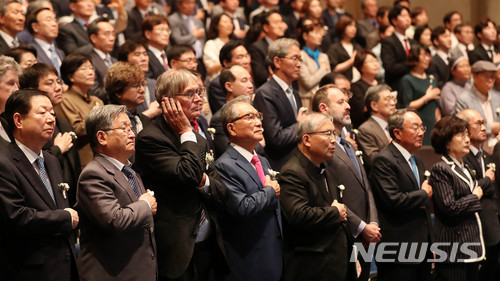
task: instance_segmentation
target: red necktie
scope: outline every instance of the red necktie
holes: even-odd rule
[[[255,167],[258,175],[264,187],[265,183],[265,176],[260,160],[257,155],[254,155],[251,161],[251,162]]]
[[[405,52],[407,56],[408,56],[410,49],[408,45],[408,40],[406,39],[404,39],[405,47]]]
[[[197,119],[195,119],[190,122],[194,130],[199,133],[199,128]]]
[[[163,66],[165,70],[169,70],[168,64],[166,58],[165,54],[163,53],[161,54],[162,62]]]

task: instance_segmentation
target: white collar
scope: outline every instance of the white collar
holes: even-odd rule
[[[102,156],[117,168],[117,169],[121,171],[125,165],[121,162],[114,158],[103,154],[101,153],[98,154]],[[128,165],[130,165],[130,163],[128,160]]]
[[[441,50],[437,50],[436,55],[438,55],[443,61],[447,66],[449,63],[449,59],[448,61],[449,55],[449,54],[444,52]]]
[[[37,42],[40,46],[45,52],[50,54],[51,53],[49,49],[53,46],[55,51],[55,47],[54,44],[51,44],[43,40],[38,38],[34,38],[35,42]]]
[[[384,132],[387,131],[388,122],[380,117],[373,115],[370,116],[377,122],[377,123],[382,129]]]
[[[11,49],[12,48],[15,46],[11,43],[14,41],[15,41],[19,42],[17,36],[15,37],[13,37],[2,30],[0,30],[0,35]]]
[[[34,151],[33,151],[16,139],[15,140],[15,141],[18,146],[27,158],[30,163],[33,164],[36,160],[38,157],[42,157],[42,159],[44,158],[43,155],[42,150],[38,156]]]
[[[257,155],[254,150],[253,154],[244,148],[236,144],[232,143],[230,143],[232,147],[242,155],[247,161],[251,163],[251,161],[254,155]]]
[[[397,142],[393,141],[393,143],[395,146],[400,152],[408,163],[411,160],[409,160],[412,155],[411,153],[410,155],[410,152],[399,144]]]
[[[95,51],[102,60],[104,60],[108,58],[110,59],[110,55],[108,54],[106,54],[100,50],[96,48],[92,49]]]
[[[286,94],[286,90],[291,87],[291,86],[287,84],[287,83],[277,76],[278,75],[273,74],[272,77],[279,85]]]
[[[160,56],[165,53],[164,52],[163,50],[160,50],[150,45],[148,45],[148,49],[157,57],[162,57]]]

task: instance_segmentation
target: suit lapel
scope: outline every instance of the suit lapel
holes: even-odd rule
[[[39,44],[34,40],[32,44],[32,45],[37,51],[37,61],[40,62],[52,65],[51,60],[48,56],[43,50]]]
[[[272,82],[272,86],[275,90],[276,88],[276,97],[282,101],[280,103],[284,105],[285,106],[285,110],[289,113],[286,115],[292,116],[296,116],[296,113],[294,113],[292,106],[290,103],[289,99],[287,98],[286,94],[281,87],[276,81],[276,80],[272,78],[270,81],[271,84]],[[297,101],[297,106],[299,106],[299,104]]]
[[[136,196],[134,191],[124,174],[117,168],[113,164],[103,157],[99,155],[98,154],[95,158],[96,161],[100,163],[109,174],[113,175],[115,180],[118,184],[128,195],[132,203],[138,200],[137,196]]]
[[[329,193],[325,186],[325,179],[319,172],[319,168],[314,165],[306,156],[301,153],[297,147],[295,152],[300,164],[304,169],[311,180],[322,195],[325,201],[330,205],[333,201],[332,196],[330,193],[334,192],[336,188],[335,183],[331,178],[327,177],[328,190],[331,192]]]
[[[235,164],[248,174],[249,174],[252,179],[257,185],[261,190],[264,187],[254,167],[235,149],[230,145],[227,147],[227,151],[231,158],[235,160]]]
[[[399,164],[410,179],[413,183],[416,190],[420,189],[420,186],[418,186],[417,180],[415,177],[415,175],[409,165],[408,162],[397,148],[391,143],[390,145],[393,155],[398,162]],[[419,177],[422,174],[419,170]]]
[[[464,164],[465,162],[473,172],[474,173],[476,178],[482,178],[482,169],[479,164],[476,158],[471,151],[470,153],[463,157]]]
[[[402,44],[402,43],[397,37],[394,33],[391,37],[393,41],[394,44],[401,54],[403,54],[406,58],[406,52],[405,48]],[[409,41],[408,43],[410,48],[411,48]]]
[[[338,156],[337,157],[348,166],[351,172],[355,177],[363,188],[365,188],[365,187],[361,178],[360,177],[354,164],[350,158],[345,151],[341,148],[335,151],[334,157]],[[356,160],[360,166],[361,169],[362,165],[356,158]]]
[[[369,119],[370,123],[369,123],[373,129],[373,134],[374,132],[375,137],[379,139],[382,144],[383,142],[386,146],[389,142],[387,136],[384,131],[384,128],[380,128],[382,127],[372,118]]]
[[[469,191],[472,191],[474,187],[474,180],[471,181],[461,169],[455,163],[450,157],[446,156],[442,156],[442,160],[451,167],[452,172],[457,176],[470,188]]]

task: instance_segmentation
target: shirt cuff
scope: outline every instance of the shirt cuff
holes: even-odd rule
[[[367,224],[363,221],[361,221],[359,225],[353,234],[354,238],[357,238],[362,231],[363,231]]]
[[[187,141],[191,141],[197,143],[196,137],[194,133],[195,132],[189,131],[191,132],[187,132],[183,133],[180,137],[180,140],[181,144]]]
[[[210,176],[206,175],[205,185],[202,187],[199,188],[201,189],[205,192],[207,193],[209,192],[209,188],[210,182],[209,177]]]

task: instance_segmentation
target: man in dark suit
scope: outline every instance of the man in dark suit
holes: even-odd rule
[[[134,0],[135,6],[127,12],[127,26],[124,32],[125,38],[128,40],[135,40],[140,38],[142,34],[141,26],[144,20],[148,14],[148,8],[152,1],[146,0]]]
[[[464,163],[468,165],[476,179],[483,190],[483,195],[480,201],[482,209],[479,214],[481,220],[482,232],[484,241],[486,248],[486,259],[482,265],[481,270],[484,280],[494,280],[496,276],[496,272],[498,268],[498,261],[500,253],[500,223],[497,186],[493,181],[495,180],[495,170],[489,164],[494,161],[489,154],[481,149],[487,138],[485,121],[479,112],[472,109],[464,109],[456,115],[469,123],[470,143],[470,152],[463,159]]]
[[[169,66],[173,69],[185,68],[195,71],[197,70],[197,65],[198,63],[195,54],[195,50],[189,45],[177,45],[169,48],[167,52],[167,56],[169,60]]]
[[[221,65],[225,67],[231,65],[239,65],[246,69],[249,74],[252,73],[251,64],[250,66],[251,59],[249,54],[243,44],[235,40],[231,40],[222,47],[219,54],[219,58]],[[226,92],[220,82],[220,75],[211,80],[208,87],[208,99],[211,111],[214,113],[218,111],[227,101],[226,96]]]
[[[389,86],[383,84],[381,85],[373,86],[368,89],[365,96],[365,106],[371,117],[358,128],[357,141],[363,153],[363,158],[365,167],[371,167],[373,160],[378,153],[388,145],[391,139],[388,129],[388,121],[390,116],[396,109],[396,99],[393,95]]]
[[[62,25],[59,30],[59,34],[56,40],[59,47],[62,48],[66,55],[77,52],[89,55],[92,51],[93,47],[88,35],[87,30],[88,22],[95,9],[95,2],[91,1],[86,1],[70,0],[69,6],[73,13],[74,19],[72,22]]]
[[[6,118],[15,141],[0,151],[0,211],[1,223],[5,226],[0,235],[0,270],[2,278],[6,280],[78,280],[78,275],[75,264],[76,255],[74,246],[75,240],[72,233],[79,221],[78,213],[69,207],[57,159],[41,149],[51,139],[55,124],[54,112],[50,101],[44,92],[36,90],[20,90],[11,95],[7,102]]]
[[[147,17],[143,23],[142,27],[143,35],[147,40],[147,51],[149,58],[149,69],[146,77],[148,77],[156,80],[162,73],[169,69],[168,58],[166,53],[166,49],[169,44],[169,42],[171,31],[167,18],[162,15],[153,15]]]
[[[298,79],[301,65],[301,56],[298,42],[292,39],[284,38],[275,41],[270,45],[267,59],[270,63],[274,73],[271,79],[256,91],[254,102],[255,107],[264,114],[263,128],[266,145],[265,150],[271,165],[275,170],[280,170],[283,165],[291,156],[296,145],[297,141],[295,134],[298,122],[302,119],[304,111],[302,108],[302,103],[297,91],[292,88],[292,82]]]
[[[155,234],[158,247],[158,264],[160,280],[210,280],[210,274],[216,274],[225,269],[226,263],[222,254],[224,249],[217,223],[212,207],[226,200],[226,188],[218,179],[218,175],[213,165],[206,140],[193,130],[189,121],[200,115],[203,91],[199,77],[185,69],[167,71],[157,81],[157,101],[162,103],[163,115],[155,120],[138,135],[135,167],[144,180],[145,185],[154,191],[159,204],[155,225]]]
[[[370,180],[378,211],[382,232],[381,243],[387,242],[398,243],[399,248],[391,255],[383,255],[387,259],[395,259],[389,263],[378,262],[378,279],[383,281],[390,280],[429,280],[431,265],[426,261],[433,256],[427,249],[425,259],[420,263],[403,263],[398,257],[402,242],[411,243],[431,243],[430,200],[432,193],[432,188],[424,177],[424,169],[423,162],[412,154],[421,147],[425,129],[420,118],[412,109],[398,109],[389,119],[389,131],[393,141],[375,157],[370,175]]]
[[[341,16],[346,15],[345,10],[341,10],[337,8],[339,8],[338,2],[340,1],[333,0],[330,0],[326,1],[326,9],[322,12],[321,17],[323,21],[328,28],[328,32],[330,37],[330,42],[335,42],[339,39],[341,39],[337,37],[339,36],[335,31],[335,26],[340,18]]]
[[[363,47],[366,47],[366,37],[371,33],[379,29],[379,22],[377,21],[377,17],[378,5],[377,0],[362,0],[361,3],[361,8],[364,15],[363,19],[357,21],[357,37],[363,38],[364,43]]]
[[[268,54],[269,45],[276,40],[284,35],[287,28],[278,10],[274,10],[265,13],[262,17],[263,20],[262,25],[262,29],[265,35],[265,37],[249,46],[248,51],[251,56],[251,66],[256,88],[260,87],[262,85],[268,80],[269,76],[268,65],[266,62],[266,58]]]
[[[108,94],[104,88],[104,78],[110,66],[116,62],[116,59],[109,54],[113,51],[116,37],[114,28],[107,18],[101,17],[93,21],[88,27],[88,34],[93,46],[93,50],[90,54],[91,63],[95,70],[95,78],[94,85],[89,90],[90,94],[99,97],[105,104],[109,102]]]
[[[428,75],[433,75],[437,82],[438,89],[442,89],[445,83],[450,80],[450,57],[449,53],[451,46],[451,39],[449,31],[442,26],[438,26],[432,30],[431,39],[433,44],[436,48],[436,54],[432,58],[431,63],[429,67],[426,71]]]
[[[348,269],[348,241],[344,223],[348,218],[346,208],[342,201],[342,192],[338,187],[337,179],[332,173],[332,169],[325,169],[325,161],[332,158],[335,150],[335,128],[328,115],[313,113],[304,117],[297,129],[298,144],[291,157],[284,166],[279,177],[279,183],[282,191],[280,198],[284,219],[285,261],[284,280],[330,280],[334,277],[339,280],[346,280]]]
[[[410,72],[410,67],[406,65],[407,56],[414,41],[405,35],[407,30],[411,23],[410,13],[408,8],[399,5],[392,8],[389,12],[389,19],[395,30],[392,36],[384,38],[381,42],[381,58],[385,72],[385,82],[393,89],[399,89],[399,81],[404,75]]]
[[[20,43],[18,37],[17,39],[17,34],[24,30],[25,17],[23,8],[20,2],[16,0],[7,0],[0,4],[0,55],[7,53],[11,48],[18,47]]]
[[[56,123],[52,138],[44,145],[43,150],[47,151],[58,159],[61,167],[63,180],[72,187],[76,187],[78,178],[81,172],[80,159],[78,153],[77,147],[73,145],[73,139],[71,135],[73,128],[67,121],[56,116]],[[20,87],[24,89],[28,88],[41,90],[46,92],[54,107],[58,106],[62,101],[62,87],[61,82],[57,75],[57,70],[51,65],[41,63],[37,63],[23,71],[20,77]],[[67,193],[69,203],[72,207],[76,202],[76,188],[71,188]]]
[[[349,113],[350,107],[348,103],[349,96],[333,85],[326,85],[319,89],[315,94],[312,100],[312,111],[319,112],[331,116],[335,127],[337,148],[332,159],[327,160],[327,169],[331,170],[333,176],[337,179],[337,183],[347,187],[342,198],[348,209],[348,218],[346,226],[349,233],[355,241],[362,242],[366,244],[379,242],[381,236],[377,212],[373,196],[361,157],[355,154],[356,149],[340,135],[344,127],[350,125],[351,121]],[[362,280],[368,280],[370,272],[371,260],[361,262],[362,267],[361,276],[357,279]]]
[[[57,71],[58,76],[60,77],[60,66],[65,56],[62,50],[55,46],[55,39],[57,38],[59,29],[54,12],[47,8],[41,8],[36,10],[28,17],[27,26],[28,31],[33,35],[34,39],[30,45],[36,49],[37,53],[37,62],[52,65]]]
[[[219,3],[221,7],[221,13],[223,12],[230,16],[232,20],[234,25],[234,29],[233,33],[236,38],[240,40],[244,40],[246,36],[247,32],[246,31],[249,27],[245,18],[238,13],[240,6],[240,0],[220,0]],[[216,16],[215,9],[212,9],[212,18]]]
[[[468,55],[470,64],[471,65],[480,60],[486,60],[491,62],[496,63],[500,62],[500,51],[495,44],[497,37],[496,24],[492,20],[488,19],[482,19],[474,28],[474,33],[480,44],[475,47],[473,51],[469,51]]]
[[[276,180],[270,177],[270,166],[266,159],[257,155],[254,149],[263,138],[261,121],[262,115],[250,104],[251,100],[248,96],[241,96],[227,103],[221,110],[221,120],[231,144],[223,155],[217,160],[216,165],[222,180],[228,190],[228,199],[225,203],[225,209],[221,211],[220,222],[223,237],[225,241],[230,273],[225,280],[252,280],[256,281],[269,280],[279,281],[283,270],[281,217],[279,203],[280,187]]]
[[[141,180],[131,168],[128,159],[135,149],[135,136],[133,128],[127,115],[125,106],[113,105],[108,105],[93,109],[85,119],[86,128],[95,157],[84,169],[79,180],[77,196],[78,207],[81,212],[82,219],[81,226],[81,245],[82,251],[79,261],[82,280],[148,280],[153,281],[157,280],[156,248],[153,233],[153,216],[157,210],[157,204],[153,194],[145,190]]]

